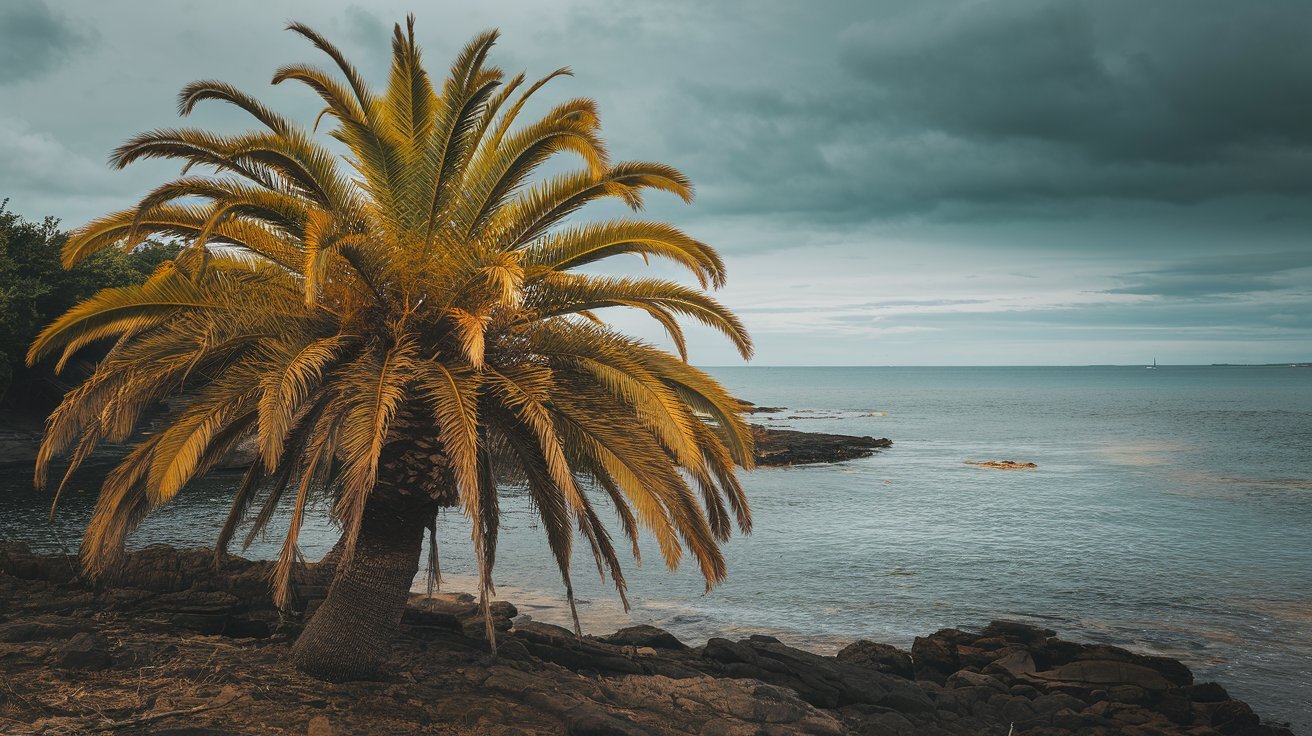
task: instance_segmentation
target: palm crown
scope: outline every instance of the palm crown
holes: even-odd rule
[[[573,526],[624,596],[624,574],[592,497],[608,499],[636,555],[639,526],[650,531],[671,568],[690,551],[710,587],[726,574],[719,546],[736,524],[747,532],[751,516],[733,465],[751,465],[750,437],[733,398],[709,376],[687,364],[679,319],[691,319],[724,333],[747,358],[752,345],[740,321],[704,292],[724,282],[724,264],[713,249],[667,224],[631,219],[565,224],[586,203],[613,197],[640,211],[648,188],[691,200],[691,185],[681,173],[660,163],[608,161],[593,100],[572,98],[530,123],[517,125],[526,100],[564,68],[531,85],[486,64],[496,33],[480,34],[459,54],[439,89],[424,72],[410,22],[396,28],[387,88],[375,92],[334,46],[308,27],[289,26],[330,57],[341,77],[307,65],[283,66],[272,81],[302,81],[321,97],[336,149],[237,89],[213,80],[191,84],[179,95],[182,114],[206,99],[231,103],[251,114],[263,128],[231,136],[197,129],[156,130],[134,137],[112,155],[115,166],[158,157],[183,160],[183,174],[148,193],[136,207],[100,218],[73,232],[63,254],[67,265],[105,247],[133,248],[147,237],[174,237],[190,245],[139,286],[106,289],[62,316],[32,344],[29,362],[58,352],[60,365],[89,342],[112,339],[111,351],[51,415],[37,470],[40,485],[54,456],[70,453],[74,469],[101,441],[135,441],[135,448],[106,478],[83,544],[84,563],[93,574],[105,570],[136,523],[254,434],[260,457],[237,488],[220,547],[253,515],[252,536],[265,525],[283,495],[294,496],[293,518],[275,574],[280,602],[297,555],[297,530],[312,499],[328,498],[350,559],[370,500],[384,491],[460,508],[471,521],[484,593],[489,593],[498,526],[497,478],[523,483],[539,514],[568,591]],[[623,253],[667,259],[688,268],[703,288],[650,278],[602,277],[577,270]],[[613,330],[595,312],[614,305],[641,309],[663,325],[680,356]],[[562,153],[576,154],[585,164],[578,172],[533,177],[544,163]],[[143,416],[163,405],[167,421],[157,433],[138,434]]]

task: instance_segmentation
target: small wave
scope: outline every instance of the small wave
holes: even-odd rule
[[[1217,480],[1222,482],[1237,483],[1252,485],[1304,490],[1312,490],[1312,479],[1267,479],[1226,476],[1217,476]]]

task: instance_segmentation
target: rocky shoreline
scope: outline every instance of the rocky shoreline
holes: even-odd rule
[[[129,555],[112,585],[96,588],[80,580],[69,557],[34,555],[21,545],[0,544],[0,730],[7,734],[340,734],[707,734],[1016,735],[1289,736],[1289,729],[1266,723],[1217,683],[1196,683],[1187,667],[1173,659],[1139,655],[1116,647],[1073,643],[1025,623],[997,621],[977,633],[947,628],[916,640],[910,651],[868,641],[855,642],[833,658],[817,655],[760,635],[737,641],[716,638],[692,648],[662,630],[644,625],[581,640],[561,627],[524,620],[510,603],[495,604],[500,658],[489,659],[473,599],[459,594],[412,600],[393,651],[395,676],[380,682],[323,683],[298,674],[285,663],[286,648],[299,631],[301,616],[279,614],[270,604],[267,589],[269,563],[226,557],[215,572],[210,552],[154,546]],[[326,572],[311,564],[296,580],[299,607],[312,611],[326,584]]]

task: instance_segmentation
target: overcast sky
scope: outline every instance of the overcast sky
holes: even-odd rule
[[[156,163],[112,173],[104,162],[111,149],[141,129],[176,125],[175,94],[189,80],[218,77],[257,93],[276,108],[310,121],[319,109],[308,89],[267,84],[274,69],[285,63],[323,60],[284,24],[300,19],[330,36],[374,79],[385,80],[391,23],[414,11],[430,72],[439,76],[472,33],[494,26],[504,33],[492,60],[506,70],[541,74],[568,64],[577,75],[548,87],[542,98],[595,97],[614,158],[664,161],[684,169],[699,187],[695,204],[655,201],[651,210],[721,249],[729,265],[729,285],[718,296],[742,315],[758,343],[757,364],[929,365],[1265,362],[1312,361],[1312,4],[1299,0],[1217,0],[737,2],[477,2],[132,2],[5,0],[0,5],[0,196],[25,217],[58,216],[68,227],[129,203],[177,169]],[[693,362],[715,366],[738,362],[729,346],[700,331],[692,338]],[[246,125],[240,117],[210,106],[190,123],[235,130]],[[646,329],[626,315],[621,324]]]

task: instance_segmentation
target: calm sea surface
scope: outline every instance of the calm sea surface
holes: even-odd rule
[[[725,368],[712,370],[737,396],[788,410],[756,419],[771,426],[890,437],[895,446],[873,457],[844,464],[753,471],[744,478],[754,508],[755,533],[727,545],[730,579],[708,595],[690,566],[668,575],[653,544],[643,544],[645,565],[629,572],[633,613],[625,615],[586,558],[574,565],[586,628],[599,632],[634,621],[658,624],[689,640],[762,631],[818,651],[830,651],[858,637],[909,645],[912,637],[946,626],[978,627],[997,617],[1032,620],[1073,639],[1102,641],[1181,658],[1203,679],[1217,679],[1268,718],[1291,721],[1297,733],[1312,733],[1312,369],[1165,366],[1155,371],[1140,367],[1036,368]],[[558,578],[526,498],[508,488],[497,570],[499,593],[536,619],[565,623]],[[0,478],[0,535],[45,549],[74,548],[91,507],[91,493],[74,494],[50,527],[26,476]],[[212,542],[235,478],[220,475],[196,484],[139,530],[133,544],[203,545]],[[466,523],[455,513],[442,520],[440,550],[448,587],[467,590],[474,568]],[[328,522],[316,518],[301,535],[308,558],[326,552],[336,538]],[[1037,471],[1011,472],[980,469],[963,462],[990,458],[1037,462]],[[257,540],[248,556],[275,557],[278,539]]]

